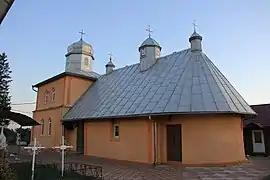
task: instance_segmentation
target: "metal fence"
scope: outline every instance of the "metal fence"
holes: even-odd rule
[[[103,180],[102,169],[102,168],[103,167],[86,164],[67,162],[69,163],[65,163],[64,170],[65,170],[64,177],[62,178],[61,175],[61,163],[38,163],[36,164],[35,175],[35,180],[40,180],[44,179],[48,180],[52,179],[73,179],[96,180]],[[13,163],[9,165],[17,172],[17,176],[18,176],[24,180],[31,179],[31,162],[29,161],[24,162]]]
[[[77,163],[70,163],[70,162],[65,164],[65,171],[70,172],[75,172],[84,176],[94,177],[97,180],[102,180],[103,178],[102,171],[102,167],[93,165]],[[60,167],[61,169],[61,165],[59,164],[58,164],[58,168]]]

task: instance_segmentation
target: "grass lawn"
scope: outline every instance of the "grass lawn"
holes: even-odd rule
[[[64,178],[60,178],[61,172],[58,168],[51,164],[48,165],[36,165],[35,168],[35,180],[55,180],[59,179],[70,180],[74,179],[83,180],[95,180],[97,179],[93,177],[85,176],[81,175],[75,172],[65,172]],[[26,180],[31,179],[31,163],[13,163],[15,164],[10,164],[11,168],[13,168],[17,175],[18,179],[19,180]]]

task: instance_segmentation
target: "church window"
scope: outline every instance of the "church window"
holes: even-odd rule
[[[49,95],[49,91],[46,90],[44,94],[44,102],[45,104],[48,103]]]
[[[156,56],[159,57],[160,55],[160,50],[158,49],[156,49]]]
[[[41,134],[43,137],[44,133],[44,121],[45,120],[41,119]]]
[[[144,56],[146,54],[146,50],[147,49],[143,48],[141,50],[141,55]]]
[[[49,118],[48,123],[48,135],[50,136],[52,132],[52,122],[51,118]]]
[[[84,65],[87,66],[89,65],[89,62],[88,58],[85,58],[84,61]]]
[[[113,127],[113,134],[115,138],[119,138],[119,124],[114,124]]]
[[[56,101],[55,100],[55,88],[52,88],[52,102]]]

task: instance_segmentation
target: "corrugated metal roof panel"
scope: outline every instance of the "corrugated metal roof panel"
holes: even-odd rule
[[[136,116],[152,114],[178,114],[201,113],[227,113],[256,114],[224,76],[204,53],[200,52],[191,52],[190,48],[158,59],[155,65],[146,71],[142,72],[140,70],[139,63],[116,70],[109,74],[101,76],[86,92],[75,104],[64,117],[64,120],[87,119],[93,119],[130,116]]]

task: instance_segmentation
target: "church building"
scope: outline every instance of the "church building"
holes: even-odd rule
[[[68,47],[66,57],[66,67],[64,72],[32,86],[37,93],[37,103],[33,118],[42,125],[32,128],[32,137],[36,137],[41,144],[50,147],[60,144],[60,137],[64,135],[68,144],[74,146],[72,150],[85,155],[152,164],[167,163],[176,163],[188,165],[209,165],[232,164],[246,161],[243,138],[243,117],[257,115],[202,50],[202,37],[195,30],[189,38],[190,47],[161,57],[162,46],[150,36],[138,47],[138,63],[116,69],[112,59],[105,65],[106,73],[101,75],[94,72],[93,64],[95,60],[92,46],[81,39]]]

